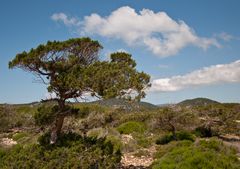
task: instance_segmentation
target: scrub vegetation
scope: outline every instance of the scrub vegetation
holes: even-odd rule
[[[12,169],[19,168],[50,168],[76,168],[91,169],[146,168],[161,169],[188,168],[235,169],[240,168],[240,104],[234,103],[230,104],[220,103],[208,99],[200,98],[192,100],[187,100],[175,105],[168,105],[162,108],[140,100],[145,97],[145,89],[150,86],[150,76],[146,73],[137,71],[135,62],[129,53],[122,52],[112,53],[108,61],[103,61],[98,58],[99,51],[102,47],[99,42],[86,38],[78,38],[65,41],[50,41],[26,52],[18,53],[13,60],[9,62],[9,68],[20,68],[33,74],[47,86],[48,92],[55,93],[56,97],[32,103],[20,105],[0,104],[0,168]],[[93,96],[99,101],[89,102],[73,102],[86,95]]]

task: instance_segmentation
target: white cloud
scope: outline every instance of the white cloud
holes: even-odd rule
[[[130,53],[126,50],[121,48],[114,51],[112,50],[106,50],[103,52],[103,56],[104,55],[106,60],[110,61],[110,57],[112,53],[121,52]]]
[[[80,21],[76,18],[72,17],[68,17],[66,14],[62,13],[56,13],[52,15],[51,18],[53,20],[57,22],[61,21],[62,22],[67,26],[78,26],[80,25]]]
[[[229,64],[223,64],[215,65],[198,70],[192,72],[184,75],[174,76],[169,78],[165,78],[153,80],[152,85],[150,91],[175,91],[180,90],[185,88],[201,86],[208,85],[223,83],[229,83],[240,82],[240,60],[235,61]]]
[[[176,21],[170,17],[164,12],[155,12],[151,10],[147,9],[142,9],[138,14],[133,8],[126,6],[119,8],[111,13],[109,16],[101,16],[95,13],[88,16],[85,16],[81,23],[74,18],[70,18],[62,13],[53,15],[52,19],[56,21],[63,21],[65,25],[78,25],[81,30],[81,34],[89,35],[90,34],[97,34],[106,37],[120,39],[129,45],[139,45],[145,47],[157,56],[164,57],[176,54],[183,48],[189,45],[193,45],[202,48],[204,50],[211,46],[221,47],[215,38],[198,37],[192,28],[188,26],[185,22],[180,20]]]
[[[55,92],[50,92],[52,93],[48,92],[46,93],[45,94],[45,99],[48,100],[52,99],[57,98],[57,96]]]

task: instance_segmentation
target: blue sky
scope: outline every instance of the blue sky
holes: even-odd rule
[[[165,0],[112,1],[101,0],[78,1],[74,0],[64,1],[49,1],[45,0],[37,1],[28,0],[20,1],[2,0],[0,4],[0,103],[20,103],[36,101],[46,97],[46,86],[34,82],[34,76],[19,69],[9,70],[8,63],[16,54],[34,47],[49,40],[64,40],[75,37],[88,36],[99,41],[104,47],[100,54],[103,59],[110,53],[119,50],[123,50],[132,54],[137,63],[137,68],[144,71],[152,76],[153,87],[144,100],[155,104],[166,103],[175,103],[185,99],[199,97],[206,97],[223,102],[240,102],[240,42],[240,24],[239,20],[240,14],[240,0],[204,0],[200,1],[184,0],[180,1],[176,0],[169,1]]]

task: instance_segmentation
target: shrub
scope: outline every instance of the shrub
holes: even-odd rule
[[[54,119],[56,116],[56,106],[48,105],[44,105],[38,108],[36,113],[34,114],[35,124],[40,126],[47,125],[51,124],[54,120]]]
[[[194,132],[196,136],[201,137],[212,137],[213,135],[211,128],[209,128],[201,126],[202,127],[198,127],[194,130],[196,131]]]
[[[0,159],[4,157],[6,154],[6,150],[5,150],[0,147]]]
[[[94,111],[90,113],[87,117],[88,118],[83,119],[81,123],[81,128],[84,128],[89,130],[90,129],[102,127],[105,127],[106,126],[113,121],[113,116],[112,112],[109,111],[109,112]]]
[[[117,129],[121,134],[129,134],[134,132],[139,133],[144,133],[146,131],[146,127],[144,123],[140,122],[133,121],[129,121],[129,122],[124,123],[120,125]]]
[[[151,138],[147,137],[144,133],[144,135],[140,134],[136,135],[133,137],[136,139],[137,145],[141,146],[139,147],[147,148],[151,146],[152,145]]]
[[[172,134],[167,134],[163,136],[156,140],[156,144],[158,144],[163,145],[168,143],[174,140],[174,138]]]
[[[4,132],[8,130],[10,127],[10,123],[8,119],[1,114],[4,114],[0,112],[0,132]]]
[[[161,158],[166,154],[170,152],[174,149],[178,147],[188,147],[192,145],[193,143],[193,142],[188,140],[184,140],[182,141],[175,141],[171,142],[168,144],[166,144],[159,146],[156,147],[157,151],[154,154],[154,159],[159,159]]]
[[[88,138],[89,137],[101,138],[105,138],[105,141],[110,141],[113,145],[114,152],[118,152],[117,151],[122,149],[122,144],[120,135],[118,131],[115,130],[117,129],[111,128],[96,128],[91,130],[87,133]]]
[[[196,145],[193,144],[189,146],[178,146],[174,148],[169,152],[167,153],[161,158],[154,162],[152,166],[153,169],[162,169],[183,168],[201,168],[224,169],[226,168],[231,169],[235,169],[240,168],[240,162],[237,158],[234,151],[230,148],[223,145],[222,142],[214,140],[209,140],[211,141],[200,141],[200,143]]]
[[[115,153],[121,150],[122,148],[122,144],[121,139],[120,139],[117,137],[112,135],[108,135],[110,136],[107,136],[105,142],[109,142],[112,143],[113,147],[113,152],[115,152]]]
[[[75,116],[77,117],[75,118],[84,118],[88,116],[90,114],[91,110],[89,106],[84,105],[82,106],[78,106],[79,111],[78,112]]]
[[[12,136],[12,139],[16,141],[17,141],[22,138],[27,136],[28,134],[24,132],[20,133],[17,133]]]
[[[195,141],[194,135],[186,131],[180,131],[176,133],[176,136],[177,140],[184,140]]]
[[[182,140],[186,140],[193,141],[195,140],[194,136],[190,133],[185,131],[178,131],[180,132],[176,132],[176,137],[175,139],[172,133],[168,134],[165,135],[156,140],[156,144],[158,144],[163,145],[168,143],[174,140],[178,141]]]
[[[12,128],[16,127],[29,126],[33,125],[32,115],[25,112],[17,112],[15,106],[5,104],[7,105],[0,105],[0,132],[5,132]]]
[[[125,123],[131,121],[145,122],[146,120],[150,119],[154,112],[130,112],[126,113],[120,112],[116,112],[118,113],[117,115],[119,118],[117,122],[117,124],[120,124]]]
[[[121,157],[120,151],[114,152],[113,144],[109,141],[104,139],[99,139],[86,137],[82,137],[74,133],[69,133],[67,134],[62,134],[59,138],[57,144],[53,145],[48,144],[43,141],[39,144],[27,145],[24,146],[18,145],[13,148],[6,153],[0,153],[0,168],[78,168],[87,169],[91,168],[108,169],[116,168],[120,161]],[[47,137],[49,137],[49,132],[40,138],[40,140],[46,140]]]

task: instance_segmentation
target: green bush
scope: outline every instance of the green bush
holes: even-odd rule
[[[147,148],[151,146],[152,145],[151,138],[150,138],[145,135],[139,134],[133,137],[136,139],[137,145],[141,146],[139,147]]]
[[[12,136],[12,139],[16,141],[17,141],[22,138],[28,136],[28,134],[24,132],[20,133],[17,133]]]
[[[111,135],[109,135],[108,137],[107,135],[105,142],[111,142],[113,145],[113,152],[117,152],[122,149],[122,144],[121,139],[115,136]]]
[[[103,138],[107,139],[104,141],[109,141],[113,144],[114,148],[113,146],[114,152],[115,152],[122,149],[122,144],[121,139],[120,135],[121,136],[118,131],[115,130],[117,129],[111,128],[97,128],[90,130],[87,134],[88,137]]]
[[[184,140],[195,141],[195,139],[194,135],[189,132],[185,131],[180,131],[176,133],[176,139],[179,140]]]
[[[129,122],[124,123],[120,125],[117,129],[121,134],[130,134],[135,132],[138,133],[144,133],[146,131],[146,127],[144,123],[140,122],[133,121],[129,121]]]
[[[0,159],[4,157],[6,154],[6,150],[5,150],[0,147]]]
[[[87,117],[90,113],[91,111],[89,106],[81,106],[80,108],[79,106],[79,111],[76,115],[77,118],[83,118]]]
[[[211,140],[209,141],[202,141],[201,140],[199,144],[194,144],[187,146],[177,146],[163,156],[159,159],[154,162],[152,166],[153,169],[162,169],[185,168],[196,168],[203,169],[201,168],[221,169],[236,169],[240,168],[240,162],[237,158],[235,154],[235,151],[228,147],[224,146],[222,142],[215,140]]]
[[[174,138],[172,134],[167,134],[163,136],[156,140],[156,144],[158,144],[163,145],[168,143],[174,140]]]
[[[32,114],[24,112],[18,112],[16,107],[12,105],[7,105],[8,104],[4,105],[0,105],[0,132],[5,132],[12,128],[16,127],[20,127],[24,126],[26,127],[34,125],[33,122],[32,118]]]
[[[188,140],[185,140],[181,141],[173,141],[168,144],[161,145],[156,147],[156,151],[157,150],[154,154],[154,159],[159,159],[163,157],[165,155],[170,152],[174,149],[180,147],[188,147],[192,145],[193,143],[193,142]]]
[[[195,141],[194,135],[191,134],[191,133],[184,131],[178,131],[180,132],[176,132],[176,136],[175,139],[172,133],[170,133],[165,135],[156,140],[156,144],[158,144],[163,145],[168,143],[174,140],[178,141],[183,140]]]
[[[212,132],[211,128],[209,128],[201,126],[202,127],[197,127],[194,132],[196,136],[201,137],[210,137],[214,136],[213,132]]]
[[[119,150],[114,152],[114,147],[110,140],[100,139],[86,137],[82,137],[78,135],[73,133],[63,134],[59,137],[58,142],[54,145],[50,145],[48,140],[48,142],[42,141],[49,139],[49,133],[44,135],[39,139],[41,140],[40,144],[26,145],[24,146],[18,145],[13,148],[6,153],[0,151],[0,168],[64,168],[76,168],[87,169],[91,168],[108,169],[116,168],[119,163],[121,159],[121,154]]]
[[[154,113],[155,112],[131,112],[125,113],[121,112],[117,112],[118,120],[117,119],[117,124],[120,124],[125,123],[131,121],[145,122],[145,121],[149,120]]]
[[[56,106],[50,105],[44,105],[38,108],[36,113],[34,114],[35,124],[40,126],[47,125],[51,124],[54,120],[56,116]]]

